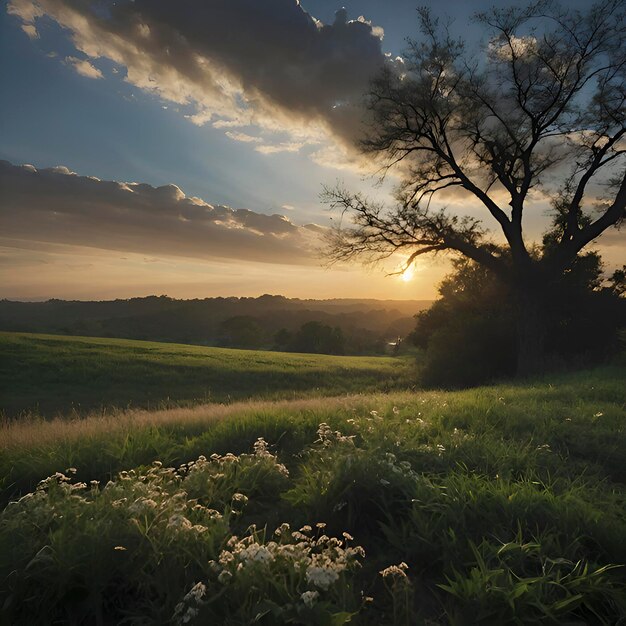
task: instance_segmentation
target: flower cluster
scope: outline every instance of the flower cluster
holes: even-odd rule
[[[284,523],[276,529],[271,540],[266,540],[265,533],[252,526],[245,537],[231,536],[217,558],[209,563],[212,573],[211,578],[204,583],[198,583],[177,605],[174,617],[176,623],[185,624],[194,620],[198,614],[215,617],[216,613],[211,601],[198,592],[191,593],[198,588],[216,590],[212,597],[219,597],[221,605],[230,598],[234,611],[245,612],[247,603],[251,605],[250,614],[254,613],[257,601],[274,606],[283,619],[286,613],[297,615],[313,610],[330,611],[346,586],[347,579],[359,565],[359,559],[364,558],[364,550],[358,546],[350,546],[351,536],[345,532],[342,539],[327,536],[324,532],[325,524],[318,524],[314,529],[308,525],[295,532],[288,524]],[[290,581],[287,586],[283,581]]]

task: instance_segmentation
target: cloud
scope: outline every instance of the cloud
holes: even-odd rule
[[[69,56],[65,58],[65,64],[72,66],[79,75],[89,78],[96,79],[104,78],[102,72],[91,64],[88,60],[76,58],[76,57]]]
[[[247,143],[258,143],[262,141],[262,139],[242,132],[238,132],[226,131],[225,134],[226,136],[235,141]]]
[[[187,117],[196,124],[212,123],[217,127],[243,127],[255,125],[266,131],[289,134],[289,138],[276,140],[283,146],[293,146],[299,142],[319,142],[329,137],[350,146],[362,133],[362,98],[372,78],[388,60],[381,48],[382,30],[361,17],[350,21],[345,9],[338,10],[333,24],[324,24],[305,11],[298,0],[177,0],[128,0],[107,4],[74,0],[9,0],[8,11],[28,26],[35,26],[40,19],[51,18],[67,31],[75,47],[90,60],[107,58],[126,70],[126,81],[144,90],[181,105],[191,105],[193,110]]]
[[[272,154],[284,152],[296,152],[300,151],[302,147],[307,144],[304,142],[284,142],[284,143],[261,145],[256,147],[255,150],[263,154]]]
[[[107,181],[79,175],[64,167],[38,169],[31,165],[16,166],[6,161],[0,161],[0,233],[7,239],[72,245],[158,256],[183,257],[207,260],[216,258],[297,265],[320,265],[318,249],[321,242],[319,235],[324,229],[315,225],[298,226],[282,215],[266,215],[247,210],[211,205],[196,197],[189,197],[174,184],[154,187],[144,183]]]
[[[37,31],[36,27],[32,24],[22,24],[21,28],[24,33],[31,39],[38,39],[39,37],[38,31]]]

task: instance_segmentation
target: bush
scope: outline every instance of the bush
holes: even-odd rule
[[[486,268],[466,259],[454,262],[454,270],[439,286],[440,299],[429,309],[418,314],[416,326],[410,338],[414,344],[423,349],[422,382],[427,385],[452,388],[482,384],[515,374],[517,358],[516,326],[518,322],[515,294]],[[626,300],[621,295],[619,279],[614,276],[608,286],[603,286],[601,261],[597,254],[590,253],[578,258],[571,270],[543,296],[543,312],[545,367],[579,366],[595,364],[615,354],[619,346],[618,335],[626,320]]]

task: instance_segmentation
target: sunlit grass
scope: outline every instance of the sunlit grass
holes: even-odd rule
[[[0,410],[10,417],[29,412],[48,417],[129,408],[167,408],[211,402],[220,403],[246,399],[273,399],[310,397],[409,388],[416,383],[414,360],[385,357],[352,357],[239,350],[128,340],[0,332]]]

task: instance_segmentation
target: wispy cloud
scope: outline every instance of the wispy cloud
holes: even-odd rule
[[[235,141],[247,143],[259,143],[263,140],[261,138],[254,136],[241,132],[226,131],[225,134],[227,136],[231,139]]]
[[[284,143],[270,144],[262,145],[255,147],[255,150],[263,154],[272,154],[284,152],[298,152],[305,145],[305,142],[286,142]]]
[[[24,33],[31,39],[37,39],[40,37],[36,28],[33,24],[22,24],[21,28]]]
[[[85,59],[80,59],[76,57],[69,56],[66,57],[64,62],[68,65],[73,67],[78,74],[85,77],[93,79],[99,79],[103,78],[102,72]]]

